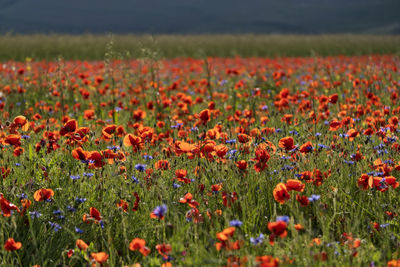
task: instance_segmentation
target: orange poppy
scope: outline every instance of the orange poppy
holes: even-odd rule
[[[43,189],[45,188],[37,190],[34,194],[34,200],[37,201],[43,201],[51,199],[54,195],[54,191],[51,189]]]
[[[16,241],[12,238],[8,238],[4,245],[4,249],[8,251],[13,251],[18,250],[22,247],[22,243],[20,242],[14,242]]]

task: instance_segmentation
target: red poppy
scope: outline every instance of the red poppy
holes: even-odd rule
[[[106,262],[109,256],[107,253],[103,252],[100,252],[96,253],[92,253],[90,254],[91,256],[96,262],[101,264]]]
[[[70,119],[72,120],[67,121],[64,125],[60,130],[60,135],[64,136],[68,134],[74,133],[77,130],[78,126],[78,122],[74,119]]]
[[[295,148],[294,143],[294,141],[292,137],[285,137],[279,140],[279,147],[285,149],[286,151],[293,150]]]
[[[15,211],[20,212],[19,208],[15,205],[11,203],[6,199],[4,197],[2,193],[0,193],[0,206],[4,217],[8,217],[11,216],[11,211],[13,210],[17,210]]]
[[[290,196],[287,189],[286,185],[283,183],[279,183],[275,188],[273,191],[273,195],[276,201],[280,203],[280,204],[284,204],[286,201],[286,200],[290,199]]]
[[[146,256],[151,252],[150,249],[145,246],[146,245],[146,241],[142,239],[138,238],[134,238],[130,243],[129,245],[129,249],[132,251],[136,251],[137,250],[144,256]]]
[[[295,190],[293,191],[303,192],[305,187],[305,184],[301,183],[301,181],[294,179],[289,179],[288,181],[287,179],[286,186],[287,190],[290,191]]]
[[[83,240],[79,239],[77,240],[76,241],[76,247],[77,247],[81,250],[85,251],[85,250],[90,246],[86,244]]]
[[[8,238],[4,245],[4,249],[8,251],[13,251],[18,250],[22,247],[22,243],[20,242],[14,242],[16,241],[12,238]]]
[[[54,191],[51,189],[43,189],[45,188],[37,190],[34,194],[34,200],[37,201],[43,201],[51,199],[54,195]]]

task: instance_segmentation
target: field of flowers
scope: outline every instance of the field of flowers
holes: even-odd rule
[[[399,125],[400,119],[400,57],[388,55],[347,57],[263,58],[152,59],[92,61],[8,61],[0,64],[1,153],[0,158],[1,191],[0,198],[0,261],[2,266],[81,266],[86,264],[108,266],[400,266],[400,196],[399,192],[400,156]]]

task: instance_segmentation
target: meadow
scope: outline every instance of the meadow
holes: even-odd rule
[[[212,54],[205,49],[196,56],[173,58],[176,54],[167,54],[165,46],[148,44],[137,56],[123,54],[116,39],[105,48],[101,60],[94,50],[80,60],[73,60],[91,45],[78,48],[81,52],[58,56],[46,43],[41,48],[20,54],[22,47],[39,41],[32,39],[9,48],[10,55],[1,50],[3,61],[0,65],[1,152],[0,157],[1,190],[0,198],[0,261],[2,266],[333,266],[400,266],[399,182],[400,166],[399,118],[400,58],[389,44],[385,50],[372,49],[379,42],[342,56],[343,48],[329,50],[335,55],[324,55],[323,49],[305,57],[294,57],[293,51],[274,57],[261,51],[257,58],[246,46],[247,55]],[[382,37],[382,42],[398,42],[398,37]],[[60,40],[59,47],[69,44]]]
[[[28,35],[9,34],[0,35],[0,60],[9,60],[24,61],[27,57],[39,60],[54,60],[60,57],[70,60],[104,60],[104,56],[109,50],[108,46],[112,41],[115,57],[124,58],[143,58],[143,49],[157,50],[164,58],[189,57],[195,58],[212,57],[282,57],[352,55],[387,54],[400,55],[400,35],[357,35],[347,34],[325,35],[257,35],[253,34],[231,35],[227,34],[223,35],[134,35],[122,34],[95,35],[91,34],[81,35],[66,35],[58,34],[46,35],[40,34]]]

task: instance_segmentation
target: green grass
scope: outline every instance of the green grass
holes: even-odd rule
[[[114,52],[123,56],[136,58],[142,55],[142,49],[151,47],[159,50],[162,56],[167,58],[180,57],[200,57],[204,55],[214,57],[231,57],[236,56],[249,57],[310,56],[358,55],[375,54],[400,54],[400,36],[372,35],[251,35],[157,35],[153,36],[141,35],[114,35]],[[107,45],[111,40],[110,36],[101,35],[4,35],[0,37],[0,60],[16,60],[23,61],[27,57],[31,57],[37,60],[45,59],[50,60],[56,59],[60,56],[66,59],[89,60],[102,60],[107,50]]]

